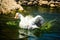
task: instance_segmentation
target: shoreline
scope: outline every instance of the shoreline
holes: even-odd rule
[[[60,7],[60,1],[52,1],[54,0],[49,1],[37,0],[33,1],[35,0],[30,1],[32,0],[28,1],[24,0],[25,1],[18,1],[17,3],[21,5],[30,6],[42,6],[46,5],[44,6],[56,7]]]

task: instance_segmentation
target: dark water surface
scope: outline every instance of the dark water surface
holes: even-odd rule
[[[51,8],[41,7],[36,7],[32,6],[34,7],[28,7],[24,9],[28,12],[26,13],[34,16],[39,15],[40,15],[44,17],[45,21],[49,21],[55,19],[57,20],[53,23],[55,23],[53,27],[51,28],[46,32],[45,31],[39,34],[42,34],[38,37],[33,37],[31,36],[27,39],[32,40],[60,40],[60,10],[58,9]],[[38,31],[37,34],[39,35]]]
[[[46,20],[44,21],[48,21],[56,19],[56,21],[54,23],[53,27],[52,27],[48,30],[45,31],[45,30],[38,33],[39,32],[35,32],[37,36],[38,35],[39,36],[33,37],[35,36],[30,36],[26,39],[26,38],[22,40],[59,40],[60,40],[60,9],[58,8],[56,9],[52,8],[40,7],[36,6],[38,7],[32,6],[33,7],[27,6],[28,7],[24,6],[25,11],[21,13],[24,15],[32,15],[33,16],[40,15]],[[15,14],[10,15],[12,14],[6,15],[2,15],[1,13],[0,18],[0,30],[1,28],[0,33],[0,38],[3,39],[17,39],[18,37],[18,33],[19,35],[18,31],[19,27],[18,26],[19,20],[17,20],[13,18]]]

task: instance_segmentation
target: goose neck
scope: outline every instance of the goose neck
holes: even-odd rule
[[[24,19],[24,16],[20,14],[19,16],[21,21],[22,20]]]

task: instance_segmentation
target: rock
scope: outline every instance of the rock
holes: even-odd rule
[[[23,3],[19,1],[17,3],[21,5]]]
[[[22,1],[22,5],[27,5],[28,1]]]
[[[60,2],[57,2],[56,0],[55,5],[56,7],[60,7]]]
[[[2,0],[1,3],[1,11],[0,12],[7,13],[8,11],[8,13],[12,11],[13,10],[17,9],[22,10],[24,10],[22,6],[18,4],[17,3],[15,0]]]
[[[33,3],[32,2],[28,2],[28,5],[33,5]]]
[[[55,4],[54,6],[55,2],[51,0],[48,4],[50,7],[55,7]]]
[[[30,2],[33,2],[35,0],[30,0]]]
[[[56,6],[60,6],[60,1],[56,2],[58,0],[19,0],[21,3],[18,4],[24,5],[28,6],[26,5],[34,5],[34,6],[39,5],[46,6],[44,5],[49,6],[53,6],[49,4],[53,4]],[[55,4],[56,4],[57,5],[55,5]]]
[[[54,4],[50,4],[50,7],[55,7],[55,5]]]
[[[54,1],[51,1],[47,4],[50,5],[52,3],[54,3]]]
[[[44,5],[42,4],[47,5],[48,5],[48,1],[39,1],[39,5]]]
[[[37,4],[37,1],[34,1],[33,4]]]

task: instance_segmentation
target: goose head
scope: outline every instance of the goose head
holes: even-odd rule
[[[17,19],[23,19],[24,17],[22,14],[18,13],[16,13],[14,18]]]

